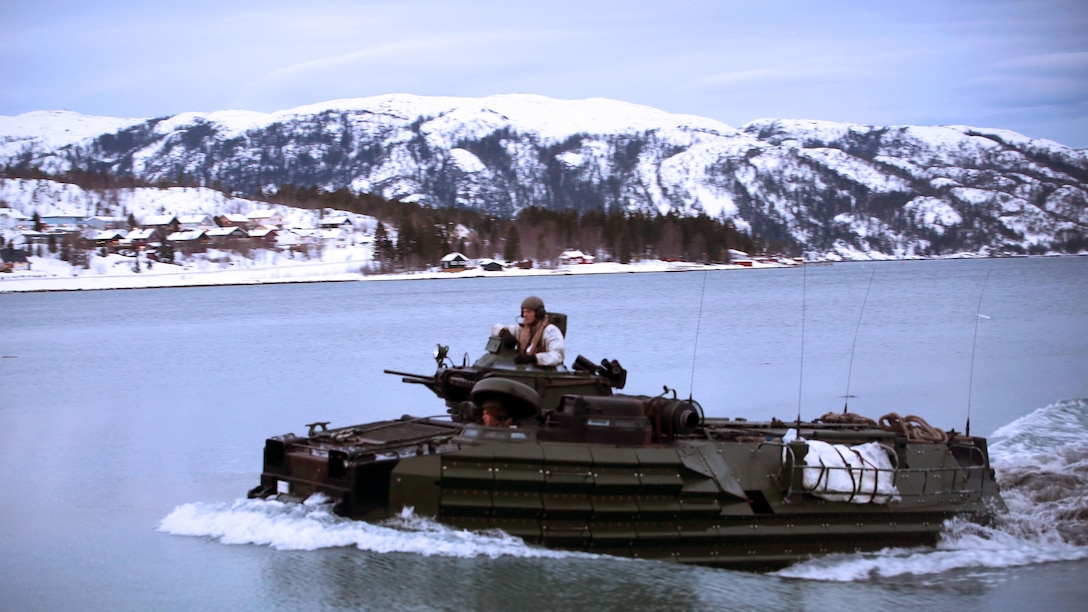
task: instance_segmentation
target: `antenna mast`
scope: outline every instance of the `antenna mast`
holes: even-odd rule
[[[703,308],[707,275],[707,271],[704,270],[704,275],[700,297],[699,308],[697,319],[697,325],[694,344],[693,342],[693,354],[691,370],[691,378],[689,384],[689,400],[693,399],[693,390],[698,341],[701,329],[701,317]]]
[[[800,435],[801,409],[802,401],[803,377],[804,353],[805,327],[805,318],[807,283],[807,266],[802,263],[803,272],[802,295],[801,322],[800,362],[799,371],[798,398],[797,425],[798,435]]]
[[[850,397],[850,387],[852,376],[852,367],[856,348],[856,344],[860,329],[860,326],[871,288],[875,275],[876,267],[874,266],[863,301],[859,314],[859,316],[852,345],[848,370],[848,377],[844,399],[843,415],[848,412],[848,401]]]
[[[977,336],[979,321],[982,317],[981,308],[985,289],[992,271],[992,267],[987,273],[980,291],[979,300],[976,315],[972,345],[972,349],[970,367],[967,408],[967,416],[965,428],[965,435],[970,435],[970,418],[972,401],[973,383],[973,376],[975,357],[977,342]]]

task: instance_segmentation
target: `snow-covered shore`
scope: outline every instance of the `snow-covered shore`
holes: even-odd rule
[[[363,261],[351,260],[339,262],[301,262],[261,267],[196,270],[161,263],[137,273],[130,270],[113,274],[99,274],[88,272],[76,275],[69,269],[67,275],[34,270],[0,275],[0,293],[184,287],[228,285],[323,282],[485,278],[506,278],[520,276],[663,272],[746,269],[788,267],[792,264],[754,262],[751,266],[654,261],[639,262],[630,264],[602,263],[569,266],[553,269],[509,269],[494,272],[472,269],[456,272],[437,271],[393,274],[362,274]]]

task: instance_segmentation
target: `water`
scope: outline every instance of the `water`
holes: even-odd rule
[[[1079,609],[1088,591],[1088,447],[1082,442],[1088,423],[1088,258],[850,264],[781,270],[349,283],[0,295],[0,480],[5,484],[0,513],[0,596],[6,609],[110,608],[115,609],[463,609],[467,608],[812,609],[829,606],[989,609]],[[807,418],[842,409],[849,379],[849,410],[875,417],[890,412],[919,415],[939,427],[989,434],[1010,514],[993,530],[956,524],[938,550],[903,550],[816,560],[771,576],[540,550],[502,535],[460,533],[409,515],[379,526],[340,520],[319,503],[300,507],[240,499],[257,481],[264,437],[294,431],[317,419],[343,425],[382,418],[441,413],[442,405],[422,387],[404,385],[382,368],[430,373],[434,343],[449,344],[454,359],[479,357],[491,323],[511,320],[528,293],[570,316],[567,363],[580,353],[592,359],[617,358],[629,369],[628,392],[657,394],[666,384],[701,401],[709,416]]]

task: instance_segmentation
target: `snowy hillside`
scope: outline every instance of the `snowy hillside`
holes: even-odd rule
[[[326,210],[326,219],[348,220],[343,229],[321,229],[321,212],[228,196],[208,188],[171,188],[85,189],[73,184],[37,179],[0,179],[0,234],[4,245],[29,255],[28,265],[12,274],[0,274],[0,291],[93,288],[173,286],[352,279],[373,271],[375,218],[364,215]],[[103,230],[86,223],[93,216],[128,235],[128,217],[141,224],[154,218],[201,218],[204,233],[218,231],[211,219],[225,214],[244,218],[260,212],[274,214],[278,223],[275,243],[243,244],[202,244],[187,249],[183,240],[169,239],[175,250],[165,262],[161,249],[126,246],[127,238],[101,249],[94,244]],[[46,233],[33,232],[33,215],[49,222]],[[397,236],[395,228],[389,228],[389,237]],[[63,219],[78,219],[74,224]]]
[[[474,99],[395,95],[327,102],[274,113],[222,111],[148,120],[86,118],[68,113],[38,113],[0,118],[0,164],[57,173],[80,169],[168,182],[183,177],[207,185],[217,183],[244,195],[285,184],[349,190],[439,206],[462,206],[508,217],[529,206],[582,211],[619,208],[727,218],[772,245],[797,245],[814,254],[907,256],[948,254],[957,251],[1074,252],[1088,248],[1088,152],[1002,130],[954,126],[874,126],[798,120],[759,119],[737,129],[719,122],[611,100],[558,100],[532,95],[505,95]]]
[[[47,149],[61,147],[87,139],[114,132],[142,123],[146,119],[126,119],[83,115],[68,111],[34,111],[14,117],[0,115],[0,155],[7,159],[16,157],[23,151],[41,147]]]
[[[244,215],[259,210],[271,209],[283,215],[284,227],[311,228],[318,226],[319,211],[305,210],[242,198],[227,196],[213,189],[184,187],[87,190],[73,184],[40,179],[0,179],[0,201],[29,217],[36,211],[41,217],[75,215],[86,217],[101,216],[127,217],[130,213],[138,221],[154,215],[170,214],[179,216],[203,214],[209,215],[236,214]]]

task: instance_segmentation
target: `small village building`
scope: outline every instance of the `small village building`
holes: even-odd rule
[[[158,230],[153,228],[132,229],[126,236],[126,240],[128,240],[134,248],[139,249],[149,246],[154,242],[159,242],[162,240],[157,235]]]
[[[11,230],[18,229],[29,229],[32,223],[32,219],[21,212],[10,208],[5,207],[0,209],[0,228]]]
[[[41,223],[47,227],[77,227],[84,219],[84,215],[80,214],[56,214],[54,215],[40,216]]]
[[[116,229],[111,229],[107,230],[101,230],[92,235],[91,239],[96,247],[105,247],[112,250],[120,246],[122,241],[126,239],[128,232]]]
[[[207,234],[208,229],[198,228],[200,229],[185,230],[174,232],[165,237],[164,243],[181,252],[187,254],[201,253],[205,252],[209,242]]]
[[[297,228],[291,228],[277,233],[276,242],[278,247],[285,248],[292,248],[304,245],[316,244],[320,238],[320,230],[315,229]]]
[[[227,227],[219,227],[206,230],[206,235],[210,243],[214,246],[224,246],[233,243],[237,243],[243,240],[248,241],[249,236],[248,231],[240,227],[229,226]]]
[[[337,227],[338,228],[325,228],[318,230],[320,235],[320,239],[323,243],[337,246],[342,248],[347,246],[349,241],[349,234],[341,228]]]
[[[23,244],[30,244],[34,245],[41,244],[47,244],[50,234],[43,232],[39,232],[31,230],[25,230],[19,233]]]
[[[559,255],[559,265],[569,265],[592,264],[595,260],[594,256],[585,254],[579,250],[567,250]]]
[[[345,215],[334,216],[326,217],[320,220],[319,226],[324,229],[340,228],[341,229],[349,229],[353,227],[353,223],[349,217]]]
[[[128,230],[128,221],[123,217],[99,216],[93,216],[83,220],[82,225],[88,228],[99,230],[113,230],[115,229]]]
[[[220,215],[214,218],[214,223],[220,227],[238,227],[247,228],[249,224],[249,221],[247,217],[243,215],[235,213]]]
[[[140,225],[143,228],[168,228],[172,231],[178,231],[179,221],[177,217],[173,215],[152,215],[145,218]]]
[[[191,230],[185,230],[172,233],[166,237],[166,241],[171,243],[186,242],[190,242],[206,240],[207,236],[209,230],[203,229],[195,229]]]
[[[444,256],[441,260],[441,269],[444,271],[451,271],[455,272],[464,270],[469,267],[470,260],[464,255],[458,252],[453,252]]]
[[[753,262],[749,254],[746,252],[734,249],[728,249],[729,260],[733,265],[737,265],[745,267],[752,267]]]
[[[246,215],[250,228],[256,228],[262,226],[273,226],[277,228],[281,227],[283,223],[283,218],[281,214],[271,209],[265,209],[252,212]]]
[[[0,249],[0,272],[11,272],[31,269],[26,250],[16,249],[9,245]]]
[[[188,230],[192,230],[200,228],[207,228],[216,227],[216,223],[210,215],[204,214],[196,214],[194,215],[184,215],[178,217],[179,227],[179,231]]]
[[[161,242],[170,234],[180,230],[180,224],[176,216],[172,215],[153,215],[145,218],[141,224],[141,228],[152,230],[152,234],[147,243]]]
[[[267,227],[263,227],[255,229],[249,230],[248,234],[250,239],[256,244],[260,245],[267,248],[277,244],[278,230]]]
[[[481,270],[491,272],[502,272],[504,268],[503,264],[492,259],[481,259],[478,263]]]

